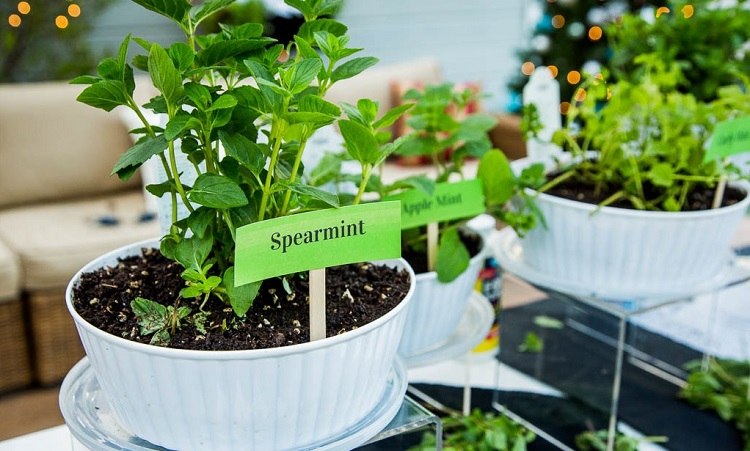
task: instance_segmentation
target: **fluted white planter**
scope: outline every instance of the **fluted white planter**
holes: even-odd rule
[[[414,290],[413,283],[405,299],[396,307],[382,317],[351,332],[313,342],[271,349],[236,351],[196,351],[165,348],[138,343],[108,334],[85,321],[73,308],[72,291],[82,273],[107,265],[113,266],[119,257],[138,254],[142,247],[155,246],[158,242],[142,242],[113,251],[86,265],[71,281],[66,292],[66,301],[97,379],[122,426],[139,437],[166,448],[184,450],[280,450],[297,448],[340,434],[367,416],[383,395],[404,325],[408,305]],[[393,260],[386,263],[407,269],[414,281],[413,270],[402,260]]]
[[[709,281],[728,265],[731,257],[730,242],[750,204],[750,196],[732,206],[702,211],[678,212],[657,212],[598,206],[541,193],[537,198],[537,204],[547,223],[547,228],[540,225],[520,240],[524,263],[539,273],[589,292],[600,294],[614,293],[617,297],[638,296],[661,296],[676,292],[687,292],[689,287],[696,287]],[[748,193],[748,184],[739,185]]]
[[[403,335],[397,352],[407,360],[411,357],[427,352],[443,344],[455,331],[468,306],[470,296],[476,282],[485,258],[485,245],[483,240],[482,250],[470,260],[468,268],[457,278],[449,283],[442,283],[437,280],[437,273],[433,271],[416,275],[416,286],[414,296],[409,306]]]

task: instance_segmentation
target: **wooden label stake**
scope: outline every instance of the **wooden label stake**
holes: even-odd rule
[[[439,233],[439,228],[437,222],[432,222],[427,224],[427,245],[428,267],[428,271],[434,271],[436,263],[438,249]]]
[[[722,176],[718,184],[713,201],[711,209],[715,209],[720,207],[722,203],[727,182],[726,176]]]
[[[326,292],[325,269],[309,270],[309,305],[310,327],[310,341],[322,339],[326,337]]]

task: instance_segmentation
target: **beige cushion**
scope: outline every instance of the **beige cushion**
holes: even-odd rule
[[[143,193],[138,190],[89,200],[40,205],[10,209],[0,212],[0,238],[19,256],[22,272],[22,288],[29,290],[65,287],[70,279],[83,265],[99,255],[129,243],[159,236],[158,220],[142,223],[137,222],[144,209]],[[119,225],[103,226],[97,220],[104,215],[111,215],[119,220]]]
[[[442,81],[441,69],[438,60],[433,58],[424,58],[406,62],[387,65],[377,65],[350,79],[340,81],[331,88],[326,95],[327,100],[337,103],[345,102],[353,105],[361,98],[368,98],[379,102],[381,113],[394,106],[391,91],[391,83],[404,81],[419,82],[426,84],[435,84]]]
[[[0,303],[11,301],[17,299],[20,291],[20,266],[17,258],[7,246],[0,242],[0,282]]]
[[[127,187],[117,177],[109,175],[120,154],[131,146],[131,141],[125,127],[117,114],[102,111],[77,102],[76,98],[85,87],[78,85],[71,85],[64,82],[0,85],[0,207],[4,206],[63,199],[122,190]],[[138,186],[139,180],[136,176],[129,183],[130,187]]]

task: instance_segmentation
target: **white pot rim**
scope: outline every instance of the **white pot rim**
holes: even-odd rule
[[[484,239],[481,234],[477,232],[472,230],[471,232],[476,234],[479,239],[481,243],[480,248],[478,253],[470,259],[469,266],[477,260],[484,258],[486,253],[487,245]],[[428,271],[430,272],[420,273],[415,275],[417,283],[424,283],[430,281],[437,280],[437,271]]]
[[[608,206],[601,207],[595,204],[564,198],[526,188],[526,191],[529,195],[536,196],[546,202],[558,205],[588,213],[593,216],[601,214],[624,217],[642,218],[645,217],[679,221],[699,217],[703,218],[723,215],[730,212],[740,209],[747,209],[750,202],[750,183],[743,181],[737,181],[729,183],[729,185],[745,191],[745,197],[740,201],[732,205],[715,209],[673,212],[667,211],[662,211],[640,210]]]
[[[82,327],[99,338],[116,344],[121,347],[158,356],[196,360],[232,360],[241,359],[248,360],[278,357],[308,352],[312,350],[330,347],[368,333],[382,324],[387,322],[405,308],[415,289],[416,277],[410,265],[403,258],[388,260],[384,260],[372,263],[389,262],[398,262],[409,274],[412,281],[408,290],[401,302],[383,316],[363,326],[348,332],[316,341],[272,348],[244,350],[195,350],[168,348],[132,341],[106,332],[96,327],[87,321],[75,311],[72,303],[74,286],[83,273],[91,271],[101,266],[100,261],[113,257],[119,256],[129,249],[155,247],[159,239],[148,239],[126,245],[106,253],[89,262],[76,273],[67,286],[65,294],[67,308],[74,319],[78,327]]]

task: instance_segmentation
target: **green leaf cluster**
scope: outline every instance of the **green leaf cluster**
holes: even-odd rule
[[[182,264],[185,286],[180,293],[181,298],[200,298],[201,314],[212,296],[231,307],[239,319],[246,315],[263,282],[234,287],[235,229],[252,222],[341,204],[339,197],[322,190],[306,180],[331,176],[319,173],[306,174],[302,159],[307,142],[319,128],[341,121],[342,108],[325,100],[326,91],[337,82],[357,75],[377,62],[376,58],[355,56],[363,49],[349,47],[346,25],[326,17],[341,7],[342,0],[285,0],[288,4],[299,10],[306,20],[294,40],[285,46],[263,35],[263,26],[254,22],[237,25],[218,24],[217,33],[199,34],[199,24],[233,4],[233,0],[207,0],[199,3],[186,0],[132,0],[145,8],[170,19],[184,31],[185,39],[167,46],[128,35],[123,41],[116,56],[100,61],[95,75],[80,76],[71,82],[86,85],[77,100],[108,112],[119,107],[130,109],[140,118],[143,127],[130,131],[139,138],[119,159],[111,172],[126,180],[151,157],[159,160],[166,175],[166,182],[146,187],[155,196],[170,196],[173,220],[169,233],[161,239],[161,254]],[[398,109],[377,120],[371,115],[374,102],[362,100],[362,112],[341,122],[349,150],[370,170],[398,147],[394,144],[383,144],[377,130],[390,124],[406,109]],[[146,71],[158,95],[142,106],[134,100],[135,83],[134,68]],[[149,307],[141,300],[138,306],[151,309],[143,315],[162,325],[162,318],[182,318],[178,307]],[[179,152],[185,155],[198,174],[191,187],[184,183],[176,163]],[[169,327],[145,327],[143,333],[158,334],[161,343],[176,323],[172,319]],[[166,126],[160,127],[146,121],[145,110],[166,117]],[[177,203],[183,203],[190,214],[185,218],[177,218]],[[141,49],[136,55],[129,56],[131,42]],[[367,185],[367,176],[359,182]]]
[[[588,431],[578,434],[575,438],[576,447],[581,451],[607,451],[608,430],[599,430],[597,431]],[[613,449],[616,451],[638,451],[640,444],[647,443],[664,443],[668,441],[667,437],[661,436],[653,436],[638,438],[630,436],[617,432],[615,436]]]
[[[643,55],[636,59],[642,70],[636,81],[622,80],[608,84],[605,77],[591,77],[582,84],[567,115],[565,127],[554,134],[553,141],[569,151],[572,158],[551,181],[539,189],[543,191],[567,181],[590,187],[602,206],[612,204],[644,210],[681,211],[689,208],[689,200],[695,190],[713,190],[721,180],[734,180],[742,177],[739,170],[728,162],[706,159],[707,144],[718,122],[750,114],[750,94],[744,86],[733,85],[720,88],[714,101],[701,101],[692,94],[678,91],[677,87],[685,72],[677,63],[669,64],[652,55]]]
[[[676,64],[681,68],[680,75],[676,82],[676,89],[684,93],[692,93],[700,102],[714,101],[721,87],[745,81],[750,69],[750,55],[746,45],[750,38],[750,11],[746,0],[722,4],[720,8],[711,0],[678,0],[669,2],[670,13],[661,14],[654,20],[647,20],[639,14],[627,14],[607,27],[606,33],[613,52],[608,65],[617,79],[634,82],[642,76],[644,68],[635,62],[639,55],[650,54],[669,65]]]
[[[687,380],[687,384],[681,391],[679,396],[701,409],[715,411],[724,421],[733,423],[738,430],[742,432],[745,450],[750,450],[750,396],[750,362],[727,359],[709,358],[705,365],[700,361],[691,362],[687,366],[690,372]]]
[[[528,443],[532,442],[535,438],[535,434],[503,414],[485,413],[478,409],[474,409],[468,417],[458,414],[442,418],[444,434],[443,449],[449,451],[526,451]],[[410,451],[421,451],[434,450],[436,445],[434,433],[423,434],[422,442],[417,446],[410,448]]]
[[[364,191],[375,193],[379,199],[405,190],[418,189],[431,196],[436,184],[464,177],[463,169],[467,159],[480,159],[477,177],[482,180],[487,212],[513,227],[521,234],[535,226],[536,220],[532,199],[524,191],[525,186],[539,186],[544,179],[535,174],[544,172],[540,165],[534,165],[518,177],[512,171],[508,160],[502,152],[493,148],[487,133],[497,123],[491,116],[479,113],[464,116],[460,113],[470,104],[478,101],[479,93],[469,89],[458,91],[452,83],[429,85],[422,90],[409,90],[404,97],[405,103],[385,113],[378,119],[378,104],[362,99],[356,106],[343,105],[348,119],[339,123],[345,141],[349,158],[361,162],[363,179],[354,178],[361,188],[354,199],[360,199]],[[445,283],[452,281],[467,269],[471,256],[457,230],[465,224],[467,218],[441,224],[439,246],[435,267],[438,280]],[[433,163],[434,176],[421,175],[408,177],[385,184],[371,170],[382,164],[393,153],[404,156],[427,156]],[[421,230],[404,230],[402,237],[402,247],[410,253],[426,253],[426,233]],[[408,111],[409,133],[392,142],[388,128]],[[513,208],[510,201],[515,196],[519,196],[521,208]]]

